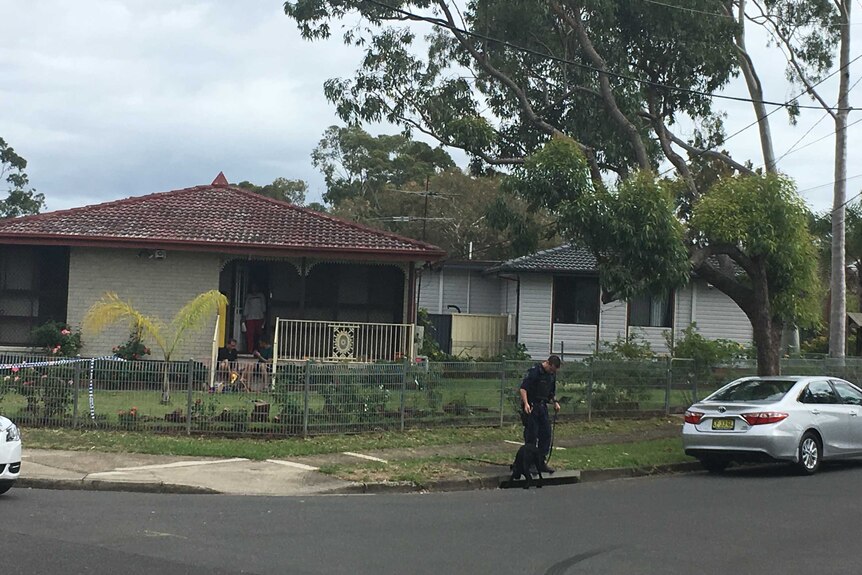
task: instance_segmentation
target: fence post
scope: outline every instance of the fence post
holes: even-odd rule
[[[505,360],[501,362],[500,379],[500,428],[504,427],[504,405],[506,389],[506,362]]]
[[[694,369],[689,370],[689,374],[692,375],[691,380],[692,403],[697,403],[698,399],[697,378],[698,379],[696,372],[697,372],[697,360],[692,361],[694,365]]]
[[[673,376],[673,358],[669,357],[667,359],[666,383],[664,407],[665,416],[669,416],[670,412],[670,399],[672,386]]]
[[[192,400],[193,402],[192,394],[194,375],[194,362],[192,358],[189,358],[188,362],[187,395],[186,424],[186,431],[187,435],[191,435],[191,418]]]
[[[77,428],[78,426],[79,398],[80,384],[82,368],[81,370],[82,362],[76,360],[73,378],[74,379],[73,398],[73,428]]]
[[[305,364],[303,403],[303,426],[302,435],[305,439],[308,435],[309,404],[310,394],[311,360],[309,358]]]
[[[595,361],[591,361],[589,368],[589,376],[587,384],[586,400],[587,406],[587,422],[591,421],[592,409],[592,397],[594,374],[594,367]]]
[[[406,396],[407,382],[409,371],[409,359],[405,357],[402,362],[402,371],[403,369],[400,402],[400,431],[404,432],[405,426],[405,416]]]

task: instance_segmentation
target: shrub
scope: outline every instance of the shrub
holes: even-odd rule
[[[26,399],[27,403],[25,412],[49,419],[60,418],[66,415],[73,400],[72,392],[74,383],[73,368],[69,366],[56,366],[58,367],[13,369],[12,375],[4,379],[4,383],[10,390],[14,390]]]
[[[139,419],[139,415],[137,407],[133,407],[127,410],[122,410],[118,412],[118,422],[120,427],[127,429],[133,429],[137,426]]]
[[[41,398],[44,416],[49,419],[61,417],[65,416],[73,401],[73,396],[72,396],[74,381],[68,369],[49,369],[41,378]]]
[[[674,358],[686,358],[694,360],[695,364],[699,366],[711,367],[723,363],[727,363],[735,360],[748,358],[750,353],[745,346],[731,340],[723,339],[709,340],[696,331],[696,324],[692,323],[682,332],[681,337],[677,337],[674,342],[669,334],[665,336]]]
[[[52,355],[67,357],[73,357],[77,356],[82,344],[81,336],[80,332],[73,332],[65,323],[57,322],[48,322],[33,330],[31,335],[34,345],[38,347],[42,347],[46,352]]]
[[[113,352],[116,357],[132,361],[143,359],[145,355],[150,355],[151,351],[148,347],[144,345],[139,334],[133,330],[129,336],[128,340],[124,343],[113,348]]]
[[[585,361],[592,365],[593,383],[590,401],[593,409],[600,410],[623,406],[629,409],[637,409],[637,404],[650,396],[649,389],[663,384],[663,369],[660,374],[655,368],[656,355],[648,342],[644,340],[640,334],[634,332],[626,339],[619,336],[614,342],[604,342],[601,352]]]

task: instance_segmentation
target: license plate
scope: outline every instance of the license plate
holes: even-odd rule
[[[712,430],[734,430],[734,418],[717,418],[712,420]]]

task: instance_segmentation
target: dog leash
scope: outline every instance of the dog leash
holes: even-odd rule
[[[545,463],[550,462],[553,452],[554,443],[555,435],[555,427],[557,422],[558,412],[555,411],[552,422],[552,430],[548,456]]]

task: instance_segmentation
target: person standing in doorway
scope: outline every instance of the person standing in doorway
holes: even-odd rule
[[[524,426],[524,436],[525,444],[536,446],[543,457],[543,462],[541,472],[552,473],[555,471],[546,465],[550,449],[552,428],[547,405],[552,404],[554,411],[559,413],[560,405],[555,397],[556,385],[556,374],[562,365],[559,356],[551,355],[548,359],[535,365],[528,370],[520,386],[519,391],[522,408],[522,419]]]
[[[252,353],[258,349],[258,343],[262,334],[266,316],[266,296],[259,289],[256,283],[252,282],[249,290],[244,301],[242,319],[245,325],[246,349],[246,353]]]

